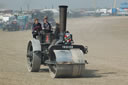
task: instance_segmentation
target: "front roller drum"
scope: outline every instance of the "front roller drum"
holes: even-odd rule
[[[49,71],[52,78],[59,78],[70,77],[74,78],[72,77],[81,77],[83,74],[85,70],[85,64],[58,64],[54,65],[49,65]]]

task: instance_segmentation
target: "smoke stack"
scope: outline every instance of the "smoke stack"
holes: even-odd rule
[[[60,18],[60,33],[64,33],[66,30],[67,17],[67,10],[68,6],[67,6],[61,5],[63,6],[59,6]]]
[[[59,12],[60,16],[59,19],[60,17],[60,24],[59,31],[60,29],[59,40],[56,42],[55,46],[56,45],[63,42],[64,34],[65,30],[66,32],[66,28],[67,16],[67,10],[68,6],[67,6],[61,5],[63,6],[59,6],[59,10],[60,14]]]

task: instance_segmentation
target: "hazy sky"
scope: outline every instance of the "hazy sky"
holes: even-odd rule
[[[96,7],[104,7],[111,8],[113,4],[113,1],[115,0],[0,0],[0,8],[5,8],[16,9],[20,9],[22,7],[23,9],[27,9],[27,4],[29,4],[30,9],[47,8],[45,7],[50,8],[53,6],[55,8],[57,8],[59,4],[69,5],[70,8],[91,8],[95,6],[94,2],[96,1]],[[127,1],[128,3],[128,0],[117,0],[117,5],[119,8],[119,4],[122,2]]]

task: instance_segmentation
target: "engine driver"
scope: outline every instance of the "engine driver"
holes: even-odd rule
[[[42,29],[41,23],[40,25],[38,18],[37,20],[37,17],[34,21],[34,23],[32,29],[33,38],[37,38],[36,37]]]
[[[48,17],[46,15],[43,20],[43,30],[46,32],[52,32],[52,29],[51,25],[48,21]]]

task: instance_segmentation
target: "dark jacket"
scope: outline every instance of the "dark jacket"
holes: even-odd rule
[[[48,23],[43,23],[43,30],[48,31],[50,31],[48,32],[52,31],[51,24],[47,22]]]
[[[37,30],[35,31],[41,31],[42,29],[42,27],[40,23],[36,24],[34,23],[32,28],[32,32],[33,31]]]

